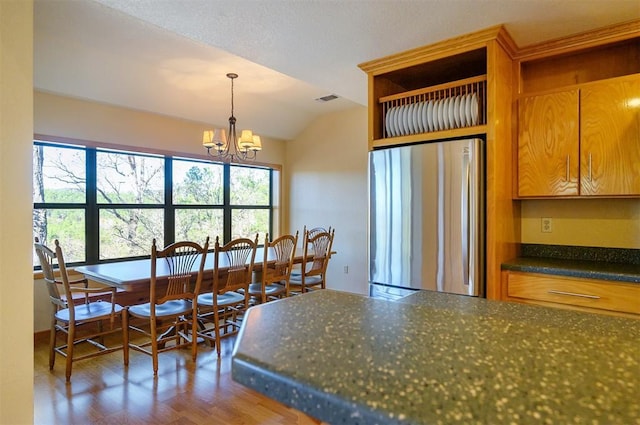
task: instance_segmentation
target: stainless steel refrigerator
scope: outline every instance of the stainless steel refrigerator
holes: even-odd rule
[[[369,156],[369,272],[370,294],[377,297],[396,298],[419,288],[475,296],[484,295],[484,140],[472,139],[419,144],[375,150]]]

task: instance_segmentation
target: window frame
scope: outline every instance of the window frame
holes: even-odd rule
[[[238,209],[268,210],[268,233],[273,235],[275,209],[279,207],[275,205],[274,193],[276,177],[275,173],[281,170],[271,164],[258,163],[244,164],[215,161],[210,158],[182,153],[161,151],[139,147],[107,144],[99,144],[80,140],[34,135],[32,146],[45,146],[85,151],[85,203],[67,203],[33,202],[33,209],[67,209],[84,210],[85,218],[85,262],[68,263],[71,265],[78,265],[107,263],[148,258],[150,255],[101,259],[99,254],[100,244],[100,212],[104,209],[162,209],[164,213],[164,240],[167,245],[175,241],[175,218],[176,210],[185,209],[220,209],[223,213],[223,234],[221,243],[226,243],[231,239],[232,211]],[[110,204],[97,201],[97,152],[105,152],[121,154],[164,158],[164,204],[130,204],[118,203]],[[217,164],[222,165],[223,200],[221,204],[173,204],[173,165],[174,161],[192,161],[196,163]],[[238,205],[230,203],[231,181],[231,167],[243,167],[269,170],[269,197],[267,205]],[[217,235],[209,235],[213,243]],[[40,269],[38,265],[33,269]]]

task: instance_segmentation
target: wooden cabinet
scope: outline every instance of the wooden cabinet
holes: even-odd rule
[[[492,121],[511,113],[510,107],[503,111],[503,94],[512,94],[512,57],[516,45],[502,25],[483,30],[360,64],[360,68],[368,74],[369,102],[369,149],[431,140],[482,136],[491,132],[487,125],[491,125]],[[464,101],[473,112],[460,106]],[[415,120],[422,114],[426,120]],[[400,116],[400,125],[396,124]]]
[[[516,198],[545,197],[640,197],[640,20],[626,23],[524,48],[517,54],[516,63],[519,89],[516,98],[518,105],[517,146],[518,171]]]
[[[579,310],[624,315],[640,315],[640,284],[626,283],[602,280],[578,278],[541,274],[505,271],[503,277],[506,282],[507,299],[514,301]]]
[[[483,138],[485,142],[486,173],[485,224],[486,297],[492,299],[502,299],[500,280],[500,264],[517,255],[519,204],[512,199],[514,172],[513,163],[514,147],[512,143],[513,83],[513,57],[517,47],[502,25],[370,61],[359,65],[368,75],[368,141],[370,150],[386,147],[439,140],[470,138]],[[399,114],[406,118],[417,109],[419,114],[427,110],[427,119],[436,107],[439,112],[453,111],[454,119],[435,126],[420,121],[417,130],[414,124],[399,129],[393,125]],[[459,121],[456,117],[463,99],[466,105],[477,105],[477,111],[469,115],[465,107],[465,119]]]
[[[578,195],[579,151],[579,131],[578,89],[522,98],[519,103],[518,124],[518,195],[523,196],[547,196],[551,195],[568,196]]]
[[[571,90],[524,97],[519,100],[518,129],[518,196],[523,197],[566,196],[640,196],[640,100],[640,74],[583,85]]]
[[[581,113],[580,130],[581,135],[580,148],[580,194],[585,196],[598,195],[640,195],[640,74],[626,78],[620,78],[586,86],[580,90],[580,109]]]

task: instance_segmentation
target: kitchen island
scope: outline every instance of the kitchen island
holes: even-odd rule
[[[529,424],[556,423],[637,424],[640,414],[640,320],[613,317],[425,291],[418,292],[397,302],[375,299],[347,293],[323,290],[250,308],[237,340],[232,359],[232,375],[234,380],[285,404],[331,424]]]

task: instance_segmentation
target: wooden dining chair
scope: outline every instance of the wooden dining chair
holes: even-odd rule
[[[302,234],[303,238],[311,238],[319,233],[327,232],[331,233],[332,228],[329,225],[328,229],[321,227],[316,227],[312,228],[307,231],[306,225],[304,225]],[[298,264],[294,266],[291,276],[300,276],[302,267]]]
[[[251,284],[258,239],[257,233],[255,239],[237,238],[220,247],[219,238],[216,237],[214,253],[214,265],[212,291],[198,295],[197,303],[199,310],[198,319],[201,325],[198,335],[216,346],[218,357],[221,353],[220,343],[221,339],[221,328],[225,329],[225,335],[235,334],[240,328],[242,315],[249,308],[249,285]]]
[[[57,353],[66,358],[66,382],[70,381],[73,362],[112,352],[123,349],[123,341],[119,344],[105,346],[105,336],[123,331],[124,340],[124,309],[119,305],[115,303],[116,288],[90,288],[86,279],[82,278],[73,280],[69,277],[64,259],[63,252],[58,240],[54,241],[55,251],[42,244],[36,237],[34,247],[40,263],[52,306],[49,348],[49,369],[53,370]],[[110,294],[110,302],[101,300],[91,301],[90,294]],[[80,344],[92,345],[94,349],[84,350],[79,354],[75,347]],[[58,344],[58,335],[64,335],[64,343]],[[74,294],[84,295],[77,300],[78,306],[74,301]],[[57,263],[58,268],[57,277],[53,267]]]
[[[259,281],[249,285],[249,295],[259,303],[265,303],[267,301],[289,296],[289,284],[298,237],[298,232],[294,235],[283,235],[270,242],[268,233],[265,237],[263,262]]]
[[[330,225],[327,230],[327,228],[320,227],[316,227],[308,230],[309,239],[310,238],[311,238],[319,233],[327,232],[330,233],[332,229]],[[305,225],[302,232],[306,231],[306,226]]]
[[[150,301],[144,304],[134,305],[127,308],[128,316],[146,320],[149,324],[149,330],[140,326],[129,324],[125,329],[125,359],[128,364],[128,348],[153,356],[153,374],[157,377],[159,353],[183,347],[191,346],[192,358],[195,363],[197,356],[197,307],[196,300],[200,290],[205,262],[209,244],[208,236],[203,246],[191,241],[174,242],[161,250],[157,250],[155,238],[151,250]],[[143,336],[141,342],[132,342],[129,337],[129,329]]]
[[[330,258],[335,229],[331,229],[331,232],[319,232],[311,236],[309,231],[305,232],[303,244],[303,254],[301,266],[301,273],[298,275],[292,275],[290,279],[290,293],[298,294],[307,292],[314,289],[326,289],[326,272]]]

